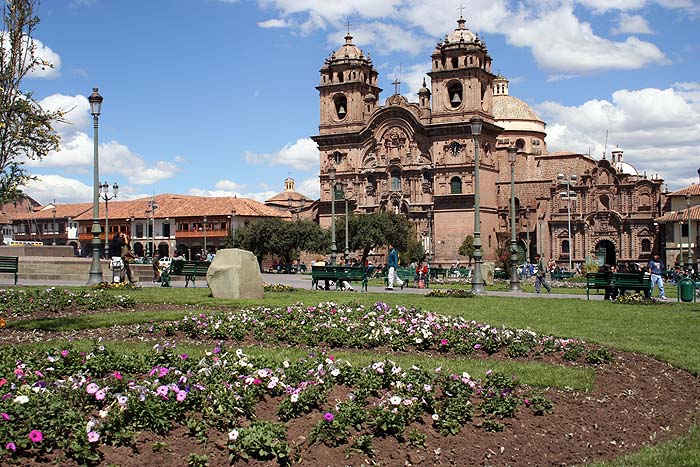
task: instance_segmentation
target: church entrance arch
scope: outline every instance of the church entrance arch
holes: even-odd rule
[[[608,240],[601,240],[596,244],[595,249],[596,255],[598,259],[598,265],[601,266],[605,264],[614,265],[616,264],[616,250],[615,245],[612,241]]]

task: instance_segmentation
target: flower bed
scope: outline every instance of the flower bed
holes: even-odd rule
[[[296,290],[298,290],[294,287],[289,285],[279,284],[271,284],[263,282],[263,287],[264,291],[275,292],[292,292]]]
[[[73,292],[68,290],[52,287],[45,289],[0,289],[0,314],[6,317],[21,317],[30,315],[35,311],[50,312],[57,312],[68,309],[82,309],[95,310],[112,306],[125,307],[131,307],[136,303],[134,299],[128,296],[108,294],[100,290],[93,291]]]
[[[503,431],[511,418],[524,411],[543,416],[552,410],[552,403],[540,394],[520,387],[516,379],[490,371],[482,381],[467,374],[447,374],[438,369],[428,371],[417,367],[401,368],[389,360],[376,362],[364,368],[354,368],[347,362],[324,355],[278,364],[251,359],[240,350],[230,353],[218,346],[199,360],[178,352],[174,346],[155,346],[152,353],[141,356],[126,356],[97,344],[90,352],[82,353],[71,347],[37,351],[7,347],[0,347],[0,459],[18,461],[43,455],[56,450],[80,463],[98,462],[101,457],[100,445],[132,445],[137,434],[144,431],[165,434],[179,427],[187,427],[191,436],[205,440],[217,432],[226,434],[230,458],[276,459],[283,465],[289,462],[291,451],[287,436],[288,422],[309,414],[318,419],[308,435],[308,444],[344,445],[371,455],[373,438],[392,437],[407,443],[422,443],[430,430],[445,435],[456,434],[468,423],[489,431]],[[271,420],[259,419],[260,404],[269,404],[274,401],[276,416]]]
[[[257,307],[239,310],[192,314],[176,322],[154,324],[139,329],[145,332],[164,332],[166,336],[175,336],[180,332],[190,338],[239,341],[245,338],[277,344],[283,342],[294,345],[320,346],[369,349],[384,347],[394,350],[409,350],[455,352],[463,355],[504,353],[511,358],[555,353],[568,360],[584,359],[587,354],[585,344],[580,341],[540,335],[530,330],[514,329],[469,321],[461,317],[449,317],[418,309],[398,306],[392,307],[380,301],[369,307],[361,305],[338,305],[331,301],[308,307],[298,304],[284,308]]]
[[[426,297],[449,298],[472,298],[476,295],[469,290],[461,289],[435,289],[425,294]]]

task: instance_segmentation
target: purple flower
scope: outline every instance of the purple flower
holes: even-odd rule
[[[10,417],[7,413],[3,412],[4,413],[0,413],[0,418],[1,416],[3,420],[8,421],[10,420]]]
[[[323,417],[326,422],[332,422],[334,419],[334,415],[330,412],[326,412]]]
[[[43,439],[43,435],[41,431],[37,430],[31,430],[28,436],[29,440],[34,443],[40,443]]]
[[[11,442],[8,442],[4,448],[10,451],[15,452],[17,449],[15,443]]]

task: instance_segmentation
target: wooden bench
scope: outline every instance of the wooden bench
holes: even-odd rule
[[[574,277],[574,273],[569,271],[553,271],[551,274],[551,279],[554,280],[562,280]]]
[[[14,273],[14,285],[17,285],[18,277],[18,257],[10,256],[0,256],[0,273]]]
[[[650,277],[645,275],[641,272],[632,272],[630,273],[613,273],[611,278],[610,285],[618,289],[620,294],[623,295],[628,290],[633,290],[639,292],[645,292],[645,295],[650,296],[652,287]]]
[[[436,278],[437,280],[440,275],[443,279],[445,279],[448,271],[447,268],[438,267],[436,268],[431,267],[429,271],[429,275],[431,280],[435,280]]]
[[[339,291],[339,285],[341,281],[354,282],[361,281],[361,291],[367,291],[367,268],[356,266],[318,266],[314,265],[311,272],[312,278],[312,289],[315,287],[318,291],[318,282],[321,280],[335,282],[335,289]]]
[[[589,293],[591,289],[596,289],[596,291],[605,290],[610,287],[611,277],[611,273],[607,272],[598,272],[594,273],[586,273],[586,290],[587,300],[590,300]]]
[[[173,260],[169,268],[164,271],[161,275],[161,285],[164,287],[170,287],[170,281],[172,276],[184,276],[186,280],[186,288],[191,281],[196,288],[196,277],[206,277],[208,269],[211,263],[208,261],[199,261]]]
[[[416,273],[414,268],[398,267],[396,270],[397,275],[400,280],[405,281],[407,286],[410,284],[416,285],[415,282]],[[384,276],[384,280],[385,286],[388,286],[388,269],[387,272]]]

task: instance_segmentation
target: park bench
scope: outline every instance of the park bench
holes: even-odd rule
[[[596,289],[596,291],[605,290],[610,287],[611,275],[609,272],[598,272],[594,273],[586,273],[586,290],[587,300],[590,300],[589,293],[591,289]]]
[[[446,277],[448,272],[448,268],[436,267],[437,268],[431,267],[429,271],[429,275],[431,280],[435,280],[436,278],[437,280],[440,275],[444,280]]]
[[[507,271],[502,269],[498,268],[494,270],[494,279],[502,279],[504,280],[509,278],[509,275]]]
[[[14,273],[14,284],[17,285],[18,277],[18,257],[10,256],[0,256],[0,273]]]
[[[554,280],[559,280],[559,281],[570,278],[574,277],[574,273],[569,271],[553,271],[551,274],[551,279]]]
[[[191,281],[196,288],[196,277],[206,277],[208,269],[211,263],[208,261],[199,261],[173,260],[169,268],[162,272],[161,277],[161,285],[164,287],[169,287],[171,278],[173,276],[184,276],[186,280],[186,288]]]
[[[405,281],[407,286],[410,284],[416,285],[415,280],[416,273],[414,268],[398,267],[396,270],[397,275],[400,280]],[[383,277],[385,286],[388,286],[388,269],[387,272]]]
[[[648,297],[651,293],[651,281],[649,276],[645,276],[644,272],[633,272],[629,273],[613,273],[611,278],[610,285],[618,289],[621,296],[628,290],[633,290],[639,292],[644,292]]]
[[[341,281],[354,282],[361,281],[361,291],[367,291],[367,269],[359,266],[318,266],[314,265],[311,272],[312,278],[312,288],[318,289],[318,284],[320,280],[327,281],[333,281],[335,284],[335,289],[339,291],[339,285]]]

